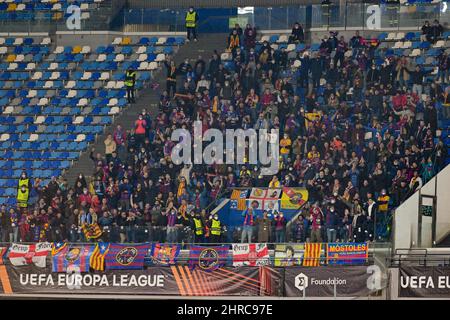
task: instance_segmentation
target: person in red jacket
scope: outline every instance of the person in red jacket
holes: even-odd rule
[[[136,119],[135,125],[135,129],[136,139],[139,146],[143,145],[143,144],[145,140],[146,127],[147,123],[146,122],[143,118],[143,114],[139,114],[139,117],[137,121]]]

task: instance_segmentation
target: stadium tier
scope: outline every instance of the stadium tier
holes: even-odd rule
[[[21,170],[25,169],[30,176],[43,179],[43,185],[47,184],[52,176],[59,177],[64,170],[69,169],[73,161],[78,159],[80,152],[85,151],[90,143],[95,141],[97,135],[101,134],[106,126],[112,123],[114,116],[118,115],[127,104],[125,96],[125,71],[129,69],[139,70],[135,86],[138,91],[149,83],[153,73],[167,57],[174,52],[174,47],[183,44],[183,38],[142,38],[135,44],[128,38],[116,38],[112,45],[93,48],[86,46],[57,46],[51,51],[51,41],[49,37],[35,38],[8,37],[0,39],[0,105],[2,112],[0,119],[0,160],[0,178],[2,182],[0,190],[0,203],[12,205],[15,201],[15,190],[12,186],[19,176]]]

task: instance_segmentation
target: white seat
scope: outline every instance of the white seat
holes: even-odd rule
[[[78,116],[74,119],[73,124],[80,124],[84,122],[84,117],[82,116]]]
[[[293,65],[295,68],[299,68],[301,65],[301,61],[299,60],[295,60],[293,64]]]
[[[22,11],[26,8],[25,4],[21,3],[19,3],[16,8],[16,11]]]
[[[159,53],[161,54],[158,54],[155,60],[156,62],[160,62],[165,61],[165,54],[163,53]]]
[[[46,81],[44,85],[44,88],[49,89],[47,88],[52,88],[54,84],[54,82],[52,81]]]
[[[261,43],[266,41],[269,42],[270,38],[270,36],[266,35],[265,35],[261,37],[260,41]]]
[[[77,142],[81,142],[86,140],[86,135],[84,134],[78,134],[75,140],[73,141]]]
[[[114,45],[118,45],[122,43],[122,39],[121,37],[117,37],[113,40],[112,44]]]
[[[396,37],[396,33],[392,32],[391,34],[390,32],[386,38],[386,40],[394,40]]]
[[[55,3],[51,9],[53,11],[57,11],[61,10],[62,7],[60,3]]]
[[[18,54],[15,59],[15,62],[22,62],[24,60],[25,56],[22,54]]]
[[[443,40],[439,40],[436,42],[437,43],[432,46],[435,48],[440,48],[445,46],[445,41]]]
[[[27,141],[31,142],[36,141],[39,139],[39,135],[35,133],[34,133],[30,134],[30,135]]]
[[[25,70],[30,71],[35,70],[36,66],[36,64],[32,62],[31,62],[29,63],[28,63],[25,69]]]
[[[145,53],[147,49],[146,46],[141,46],[138,48],[136,53],[139,54]]]
[[[144,62],[141,62],[138,68],[138,70],[147,70],[149,66],[149,63],[146,61],[142,61]]]
[[[403,44],[403,42],[399,41],[395,42],[395,43],[393,47],[393,49],[397,49],[402,48]]]
[[[148,57],[148,55],[144,53],[140,54],[139,55],[137,61],[140,62],[146,61]]]
[[[116,107],[112,107],[108,113],[108,115],[114,115],[119,113],[120,112],[120,108],[115,106]]]
[[[99,80],[108,80],[110,77],[110,73],[108,72],[102,72],[100,77]]]
[[[116,55],[116,56],[114,60],[116,62],[120,62],[124,61],[125,57],[123,54],[120,54]]]
[[[117,81],[115,87],[113,88],[118,89],[122,89],[124,86],[124,81]]]
[[[37,105],[39,106],[43,106],[48,105],[49,101],[48,98],[43,97],[42,99],[41,97]]]
[[[413,49],[409,56],[414,57],[420,56],[421,54],[421,50],[417,48],[415,49]]]
[[[39,115],[41,116],[37,116],[34,122],[34,124],[41,124],[46,120],[45,116]]]
[[[280,45],[274,43],[270,45],[271,48],[275,50],[278,50],[279,46]]]
[[[153,61],[154,62],[150,62],[148,66],[149,71],[150,70],[154,70],[158,68],[158,63]]]
[[[27,98],[32,98],[36,96],[37,95],[37,91],[35,90],[29,90],[27,96]]]
[[[16,70],[18,66],[18,64],[14,62],[13,63],[9,63],[7,70]]]
[[[76,96],[77,94],[77,90],[72,90],[74,89],[70,90],[69,90],[66,97],[68,98],[72,98]]]
[[[88,12],[82,12],[81,15],[81,20],[86,20],[90,18],[90,13]]]
[[[89,80],[91,78],[92,74],[93,73],[85,71],[81,79],[82,80]]]
[[[15,38],[15,40],[13,44],[14,45],[16,46],[24,44],[23,43],[23,38],[17,37],[19,38]]]
[[[118,101],[118,99],[116,98],[111,98],[108,103],[107,106],[112,107],[117,105]]]
[[[59,54],[64,52],[64,47],[62,46],[57,46],[54,51],[55,54]]]
[[[395,37],[395,40],[400,40],[404,39],[405,35],[405,33],[403,32],[398,32]]]
[[[56,80],[60,78],[60,72],[56,71],[52,72],[52,73],[50,77],[50,80]]]
[[[103,62],[105,61],[107,57],[106,54],[99,54],[96,60],[96,62]]]
[[[225,52],[221,54],[221,59],[222,61],[226,61],[231,60],[231,56],[232,57],[230,53],[226,52]]]
[[[75,87],[76,85],[76,81],[72,80],[70,80],[66,83],[65,88],[67,89],[71,89]]]
[[[79,53],[83,54],[87,54],[90,53],[91,49],[91,47],[89,46],[83,46],[81,52]]]
[[[14,113],[14,107],[12,106],[7,106],[3,112],[3,114],[10,114]]]
[[[288,41],[288,36],[286,35],[280,35],[279,40],[278,38],[277,43],[287,43]]]
[[[113,89],[115,86],[115,81],[108,81],[105,87],[107,89]]]
[[[7,52],[7,47],[0,47],[0,54],[6,54]]]
[[[55,62],[54,62],[50,63],[50,64],[48,68],[48,70],[57,70],[59,66],[59,64]]]
[[[287,52],[291,52],[295,50],[296,49],[296,45],[294,44],[289,44],[286,49]]]
[[[412,46],[412,42],[410,41],[405,41],[403,44],[402,48],[405,49],[411,48]]]
[[[88,103],[88,99],[86,98],[82,98],[78,101],[77,106],[82,107],[86,106]]]
[[[1,141],[3,142],[6,141],[10,139],[10,135],[7,133],[3,133],[2,135],[1,133],[0,140]]]
[[[51,38],[49,37],[45,37],[47,38],[43,38],[41,42],[41,45],[49,45],[51,42]]]
[[[0,38],[0,45],[3,45],[5,42],[5,38],[1,37]]]
[[[162,45],[166,43],[167,39],[166,37],[160,37],[156,43],[156,45]]]
[[[82,10],[87,10],[89,8],[89,4],[87,3],[81,3],[80,8]]]

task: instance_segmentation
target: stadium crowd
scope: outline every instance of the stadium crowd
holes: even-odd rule
[[[230,53],[232,61],[222,62],[220,53],[216,50],[210,60],[185,61],[177,66],[173,60],[166,61],[167,82],[165,91],[161,93],[158,114],[152,115],[144,109],[135,123],[134,129],[127,132],[119,124],[105,140],[105,155],[92,150],[91,157],[94,169],[89,179],[82,172],[72,186],[62,178],[55,178],[44,188],[35,180],[30,197],[36,198],[35,204],[28,207],[0,208],[2,241],[24,241],[53,240],[86,241],[80,229],[84,223],[97,223],[103,231],[102,240],[122,242],[157,241],[213,242],[238,241],[276,242],[369,241],[389,238],[390,212],[444,167],[447,155],[446,145],[436,135],[438,128],[438,105],[444,102],[450,59],[443,51],[438,57],[439,74],[435,76],[415,65],[410,57],[385,56],[380,66],[376,65],[374,54],[379,44],[378,40],[364,39],[358,32],[348,40],[334,31],[323,38],[318,51],[300,50],[294,60],[289,58],[285,49],[274,50],[267,41],[257,46],[257,30],[248,24],[244,30],[238,26],[231,31],[225,52]],[[175,144],[170,138],[174,128],[191,129],[194,120],[202,121],[203,128],[280,129],[280,170],[275,176],[260,176],[259,165],[176,165],[171,162],[171,151]],[[251,209],[243,211],[242,228],[228,230],[210,212],[222,197],[229,196],[232,187],[305,187],[309,193],[309,201],[302,207],[301,214],[291,224],[287,224],[281,211],[254,215]],[[296,23],[289,38],[290,43],[301,43],[305,40],[302,27]],[[426,39],[434,41],[435,33]]]

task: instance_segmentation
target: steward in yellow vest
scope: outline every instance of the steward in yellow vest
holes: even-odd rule
[[[133,103],[135,102],[135,98],[134,89],[136,78],[136,71],[130,69],[128,70],[127,70],[124,83],[126,87],[126,91],[127,95],[128,103]]]
[[[191,38],[191,33],[195,41],[197,41],[197,37],[196,30],[198,19],[198,15],[196,11],[194,11],[193,7],[190,7],[188,12],[186,14],[185,20],[185,24],[187,31],[187,41],[189,42]]]
[[[378,206],[378,211],[381,213],[387,213],[388,209],[388,205],[390,200],[390,197],[386,194],[386,190],[383,189],[380,196],[379,196],[377,200]]]
[[[221,223],[219,219],[217,214],[215,214],[210,224],[211,234],[210,239],[210,243],[220,243],[221,227]]]
[[[26,172],[24,171],[23,171],[20,178],[19,178],[17,194],[17,203],[19,207],[23,208],[27,208],[30,190],[31,185],[30,180],[27,176]]]
[[[200,243],[204,242],[204,224],[199,213],[196,213],[193,219],[194,235],[194,242],[196,243]]]

